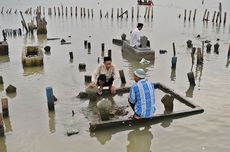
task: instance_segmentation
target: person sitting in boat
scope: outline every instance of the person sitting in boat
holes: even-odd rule
[[[130,46],[134,47],[135,48],[143,46],[141,44],[141,31],[140,33],[141,29],[142,31],[143,25],[142,23],[138,23],[137,27],[130,33]],[[151,42],[147,41],[147,46],[150,47],[150,43]]]
[[[150,83],[149,81],[145,80],[145,73],[143,69],[136,69],[134,72],[134,80],[136,83],[131,87],[130,92],[129,98],[128,100],[130,105],[134,112],[134,118],[137,119],[144,118],[148,118],[152,117],[156,109],[155,104],[155,91],[154,84]]]
[[[98,95],[102,95],[102,91],[104,86],[109,86],[109,87],[111,94],[115,94],[116,93],[116,89],[113,85],[113,83],[114,79],[119,77],[118,71],[117,70],[115,66],[115,65],[112,64],[112,60],[111,57],[104,57],[104,62],[98,65],[98,66],[94,72],[92,76],[92,81],[90,85],[90,87],[95,87],[99,86],[98,93]]]

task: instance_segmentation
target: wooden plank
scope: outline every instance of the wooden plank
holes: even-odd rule
[[[205,112],[204,111],[201,107],[196,107],[196,108],[183,111],[174,112],[169,114],[160,114],[156,115],[151,118],[146,119],[142,119],[136,120],[138,119],[133,119],[117,120],[112,120],[100,122],[94,123],[96,122],[92,122],[88,125],[90,125],[90,129],[89,127],[90,132],[94,132],[99,130],[108,128],[117,127],[115,128],[122,127],[127,127],[132,128],[137,125],[139,125],[143,126],[147,123],[151,124],[150,125],[162,122],[163,120],[170,119],[177,119],[193,115],[201,113]]]

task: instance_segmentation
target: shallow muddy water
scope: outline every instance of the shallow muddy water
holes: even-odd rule
[[[144,19],[145,6],[140,6],[140,18],[131,19],[131,8],[135,7],[135,15],[137,6],[135,0],[86,0],[48,1],[42,0],[38,1],[32,0],[0,0],[0,7],[11,8],[24,11],[30,7],[35,8],[40,5],[45,7],[48,32],[47,36],[25,35],[25,30],[22,37],[6,38],[9,45],[9,57],[0,57],[0,73],[3,77],[4,85],[0,87],[0,97],[8,97],[10,117],[4,120],[5,130],[5,138],[0,138],[0,152],[27,152],[54,151],[58,152],[67,151],[82,151],[115,152],[120,151],[137,152],[144,152],[148,151],[161,152],[169,151],[174,152],[183,151],[192,152],[196,151],[209,152],[225,152],[230,150],[229,138],[230,134],[230,102],[230,69],[226,64],[227,53],[230,41],[230,0],[222,0],[223,12],[228,12],[226,25],[202,21],[205,8],[211,12],[208,18],[212,19],[214,11],[218,11],[219,0],[205,0],[203,6],[201,0],[155,0],[153,9],[154,13],[153,19]],[[127,86],[133,85],[132,74],[134,69],[140,67],[144,68],[147,74],[147,79],[153,82],[160,82],[171,88],[183,96],[204,108],[204,113],[180,119],[170,120],[157,124],[140,128],[126,129],[111,129],[94,133],[89,133],[89,121],[97,118],[96,101],[82,100],[75,97],[78,93],[85,90],[84,75],[90,75],[97,66],[98,56],[101,60],[101,43],[105,43],[105,56],[108,49],[112,50],[113,62],[119,69],[123,69],[126,76]],[[151,43],[151,47],[156,53],[155,61],[147,65],[142,65],[134,58],[121,52],[121,47],[112,44],[112,38],[119,38],[123,32],[129,37],[129,32],[136,26],[137,22],[144,22],[142,34],[147,36]],[[44,54],[44,67],[24,68],[21,62],[21,54],[25,45],[37,45],[43,48],[47,45],[51,46],[51,54]],[[191,39],[195,47],[201,47],[203,40],[210,40],[214,46],[218,37],[220,41],[219,55],[214,53],[213,48],[210,54],[205,53],[203,66],[192,65],[190,51],[186,45],[186,40]],[[8,28],[13,29],[21,28],[21,17],[19,13],[10,15],[5,13],[0,15],[0,30]],[[62,16],[47,16],[47,7],[62,6],[78,6],[78,16]],[[55,95],[58,99],[55,106],[55,112],[48,112],[45,90],[46,86],[52,86]],[[118,19],[110,17],[111,8],[114,8],[115,17],[117,8],[129,9],[129,18]],[[183,21],[184,9],[192,10],[192,16],[195,8],[197,8],[196,22]],[[126,106],[128,94],[113,96],[113,101],[118,105]],[[177,66],[175,71],[171,70],[172,45],[174,41],[176,46]],[[80,7],[94,9],[94,17],[80,17]],[[164,94],[157,89],[156,93],[157,103],[157,113],[163,113],[163,107],[160,100]],[[191,70],[195,73],[196,84],[194,88],[189,87],[187,75]],[[17,86],[17,94],[6,95],[5,88],[10,84]],[[60,45],[60,40],[50,41],[45,39],[56,37],[63,38],[72,43],[68,45]],[[68,128],[79,128],[79,134],[68,137],[66,132]],[[84,48],[84,40],[91,42],[92,47],[90,51]],[[79,71],[78,63],[86,63],[86,71]],[[176,103],[174,110],[187,109],[183,105]],[[27,22],[35,16],[23,14]],[[69,56],[71,50],[75,58],[70,63]],[[100,19],[99,12],[102,8],[104,18]],[[159,54],[159,50],[167,50],[167,54]],[[109,11],[109,18],[104,17],[106,11]],[[116,80],[115,85],[120,86],[120,80]],[[72,110],[76,112],[72,118]],[[181,13],[181,19],[177,18]],[[195,37],[200,34],[200,38]],[[131,115],[131,110],[127,109]],[[0,39],[3,39],[1,34]]]

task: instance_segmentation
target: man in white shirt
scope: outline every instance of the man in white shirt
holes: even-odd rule
[[[111,57],[104,57],[104,62],[98,65],[98,66],[94,72],[92,76],[92,84],[91,82],[90,86],[93,87],[99,86],[98,93],[100,96],[102,93],[103,87],[105,86],[109,86],[109,87],[111,94],[115,94],[116,92],[116,90],[113,84],[114,79],[119,77],[118,71],[117,71],[116,67],[112,64],[112,60]]]
[[[136,28],[131,32],[130,37],[131,37],[130,40],[130,45],[133,47],[139,47],[140,45],[140,33],[141,35],[140,31],[142,30],[143,26],[143,24],[142,23],[138,23],[137,28]]]

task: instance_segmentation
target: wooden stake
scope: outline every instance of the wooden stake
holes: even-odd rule
[[[207,9],[205,9],[205,12],[203,17],[203,21],[205,21],[206,13],[207,13]]]
[[[145,11],[144,18],[146,18],[147,12],[148,7],[146,7]]]
[[[100,18],[102,18],[102,10],[100,8]]]
[[[222,3],[220,1],[219,6],[219,16],[220,18],[219,23],[223,22],[222,21]]]
[[[186,21],[186,16],[187,12],[186,14],[187,10],[185,8],[184,15],[184,21]]]
[[[112,7],[111,14],[111,18],[113,18],[113,9]]]
[[[93,9],[91,9],[91,13],[92,19],[94,15],[93,14]]]
[[[216,14],[216,11],[214,11],[212,22],[214,23]]]
[[[60,8],[58,6],[58,16],[60,16]]]
[[[132,7],[132,16],[131,16],[133,20],[134,16],[134,7]]]
[[[227,57],[228,61],[230,58],[230,44],[229,47]]]
[[[70,12],[71,18],[73,14],[72,9],[72,5],[70,8]]]
[[[195,80],[194,73],[193,72],[189,72],[188,74],[187,72],[187,76],[190,83],[190,86],[195,86],[196,84],[195,85]]]
[[[88,19],[90,16],[90,11],[91,10],[87,9],[88,15]]]
[[[207,13],[206,21],[209,21],[209,10]]]
[[[9,116],[8,103],[8,99],[7,98],[3,98],[1,99],[2,105],[2,107],[3,117],[6,118]]]
[[[147,17],[149,20],[150,12],[150,7],[148,7],[148,13]]]
[[[54,103],[54,98],[53,91],[52,87],[46,87],[46,94],[47,98],[48,110],[50,111],[54,111],[55,110]]]
[[[117,8],[117,18],[119,18],[119,8]]]
[[[139,6],[137,6],[137,20],[139,17]]]
[[[68,8],[66,6],[66,16],[68,16]]]
[[[224,15],[224,22],[223,22],[225,26],[226,22],[227,12],[225,12]]]
[[[56,8],[54,6],[54,14],[56,17]]]
[[[151,19],[153,19],[153,7],[151,7]]]
[[[189,20],[188,18],[189,22],[191,17],[191,12],[192,12],[190,9],[189,14]]]
[[[220,13],[218,11],[216,19],[216,23],[218,23]]]
[[[64,16],[64,9],[62,4],[61,7],[62,16]]]
[[[126,84],[126,79],[125,78],[124,71],[123,70],[119,70],[119,73],[122,84]]]
[[[77,16],[77,5],[75,8],[75,16]]]

